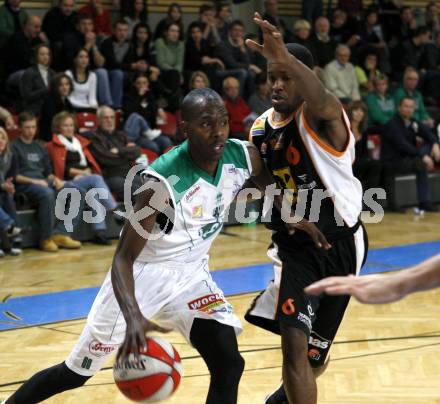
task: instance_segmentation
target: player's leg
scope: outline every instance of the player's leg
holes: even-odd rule
[[[22,385],[10,398],[6,400],[6,404],[20,404],[37,403],[43,401],[56,394],[82,386],[91,376],[82,376],[69,369],[64,362],[59,364],[38,372]]]
[[[192,344],[199,352],[207,365],[211,375],[210,384],[206,404],[235,404],[237,401],[238,385],[244,368],[244,360],[239,352],[234,328],[213,320],[195,318],[190,333],[190,340]]]

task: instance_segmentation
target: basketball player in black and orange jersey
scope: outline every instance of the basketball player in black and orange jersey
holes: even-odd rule
[[[352,172],[355,139],[350,131],[349,122],[338,99],[326,90],[313,71],[313,57],[305,47],[295,44],[284,44],[278,30],[256,13],[254,20],[263,32],[263,46],[248,39],[247,46],[263,55],[268,60],[268,78],[272,87],[272,108],[260,116],[251,128],[250,139],[259,150],[264,161],[285,195],[289,195],[296,213],[315,223],[331,244],[331,248],[316,249],[307,234],[303,232],[288,233],[283,218],[276,209],[272,209],[272,216],[268,227],[273,231],[272,245],[267,254],[274,260],[274,279],[255,300],[245,317],[251,323],[281,335],[283,358],[283,383],[279,389],[266,398],[265,403],[313,404],[317,402],[316,376],[323,372],[327,363],[329,350],[342,319],[349,300],[347,296],[332,296],[318,297],[305,294],[304,288],[314,282],[332,275],[345,276],[358,273],[366,255],[366,235],[359,219],[362,203],[362,187]]]

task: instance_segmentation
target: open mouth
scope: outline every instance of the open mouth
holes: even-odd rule
[[[213,148],[215,152],[219,152],[223,151],[224,147],[224,144],[222,143],[216,143],[218,144],[214,144]]]

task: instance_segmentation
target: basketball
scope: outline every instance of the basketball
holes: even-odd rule
[[[146,347],[140,348],[140,360],[137,364],[134,360],[134,355],[130,354],[128,362],[123,364],[115,363],[113,367],[113,373],[115,382],[121,392],[128,398],[134,401],[146,403],[158,402],[166,399],[174,393],[179,385],[182,373],[182,368],[180,356],[172,344],[161,337],[146,337]]]

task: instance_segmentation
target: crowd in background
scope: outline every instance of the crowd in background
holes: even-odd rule
[[[152,160],[182,140],[172,122],[178,121],[180,104],[185,94],[193,88],[212,87],[222,94],[229,114],[231,137],[246,139],[249,128],[255,119],[271,106],[271,86],[267,79],[265,59],[245,46],[245,38],[258,39],[258,35],[247,33],[243,22],[233,17],[229,3],[202,4],[197,19],[184,26],[180,4],[171,4],[165,17],[155,26],[149,25],[146,0],[120,0],[120,15],[111,16],[100,0],[92,0],[78,10],[74,0],[61,0],[42,17],[30,14],[20,6],[21,0],[7,0],[0,8],[0,119],[3,125],[0,131],[0,228],[2,248],[0,253],[19,254],[21,250],[13,244],[23,230],[17,224],[16,202],[36,208],[40,228],[39,248],[50,253],[61,248],[81,248],[81,243],[75,240],[53,213],[57,194],[66,187],[73,187],[83,195],[97,187],[105,192],[94,196],[112,213],[124,195],[124,179],[134,162]],[[307,47],[315,59],[315,72],[329,90],[336,95],[347,110],[356,140],[355,173],[366,188],[379,187],[401,174],[416,173],[420,210],[436,211],[437,207],[432,201],[428,173],[435,170],[440,158],[437,129],[440,100],[440,19],[436,2],[426,2],[426,8],[416,13],[401,0],[379,0],[365,8],[362,0],[341,0],[325,10],[322,0],[303,0],[303,15],[290,26],[279,13],[277,0],[265,0],[263,17],[279,28],[286,43],[295,42]],[[95,243],[109,245],[104,222],[93,224]],[[388,205],[392,209],[400,211],[389,194]],[[380,143],[380,155],[376,153],[372,138]],[[95,117],[90,125],[84,123],[84,116]],[[133,189],[141,182],[136,178]]]

